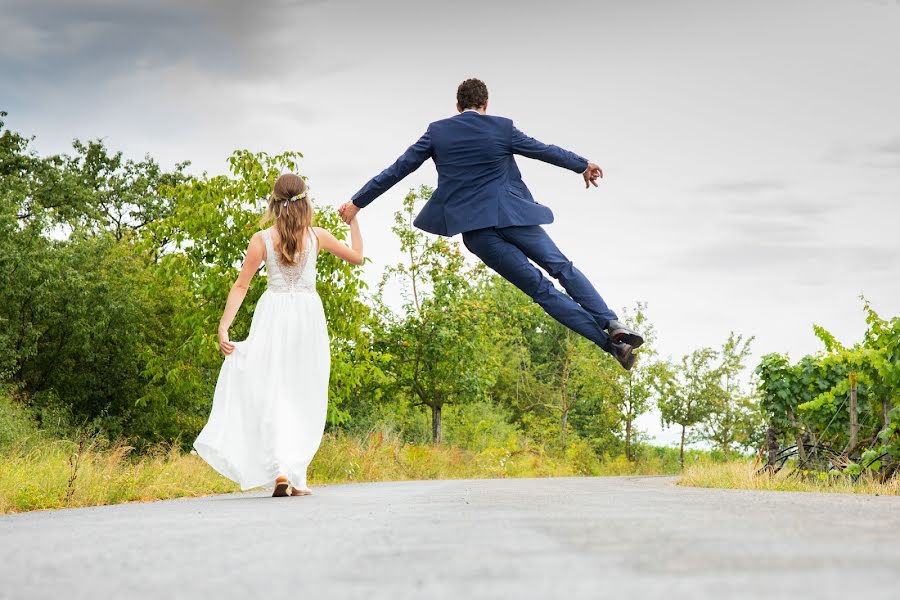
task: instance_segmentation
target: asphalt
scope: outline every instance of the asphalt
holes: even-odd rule
[[[331,598],[391,599],[654,598],[789,598],[796,600],[833,598],[900,599],[900,498],[889,497],[699,489],[676,486],[672,478],[626,477],[554,479],[395,482],[318,487],[314,496],[276,499],[257,493],[0,516],[0,599],[202,598],[207,599]]]

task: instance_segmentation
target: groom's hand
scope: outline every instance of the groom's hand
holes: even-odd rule
[[[338,209],[338,213],[346,224],[349,224],[356,216],[360,209],[351,201],[345,203]]]
[[[587,168],[583,173],[586,189],[588,189],[592,183],[596,187],[598,187],[597,180],[603,177],[602,169],[596,164],[589,162]]]

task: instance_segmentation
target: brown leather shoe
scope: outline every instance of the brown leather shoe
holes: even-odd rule
[[[625,370],[630,370],[633,366],[636,360],[636,356],[633,352],[633,347],[630,345],[623,342],[617,342],[611,341],[609,351]]]
[[[272,495],[274,497],[287,497],[289,494],[289,489],[290,485],[287,479],[282,481],[277,481]]]
[[[639,348],[644,342],[643,337],[620,322],[615,320],[610,320],[607,325],[608,335],[613,342],[623,342],[629,345],[633,348]]]

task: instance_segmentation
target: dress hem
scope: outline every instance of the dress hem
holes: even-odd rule
[[[221,475],[238,484],[243,491],[264,487],[273,487],[278,476],[286,476],[292,488],[307,490],[306,470],[309,463],[305,465],[295,465],[291,467],[281,467],[282,462],[275,460],[271,461],[271,466],[265,469],[265,475],[261,477],[247,480],[241,478],[238,470],[224,454],[213,447],[204,443],[195,441],[193,446],[199,456]]]

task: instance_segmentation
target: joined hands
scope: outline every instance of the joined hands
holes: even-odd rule
[[[348,201],[343,204],[339,207],[338,212],[341,217],[346,224],[350,224],[355,218],[360,209],[352,201]]]

